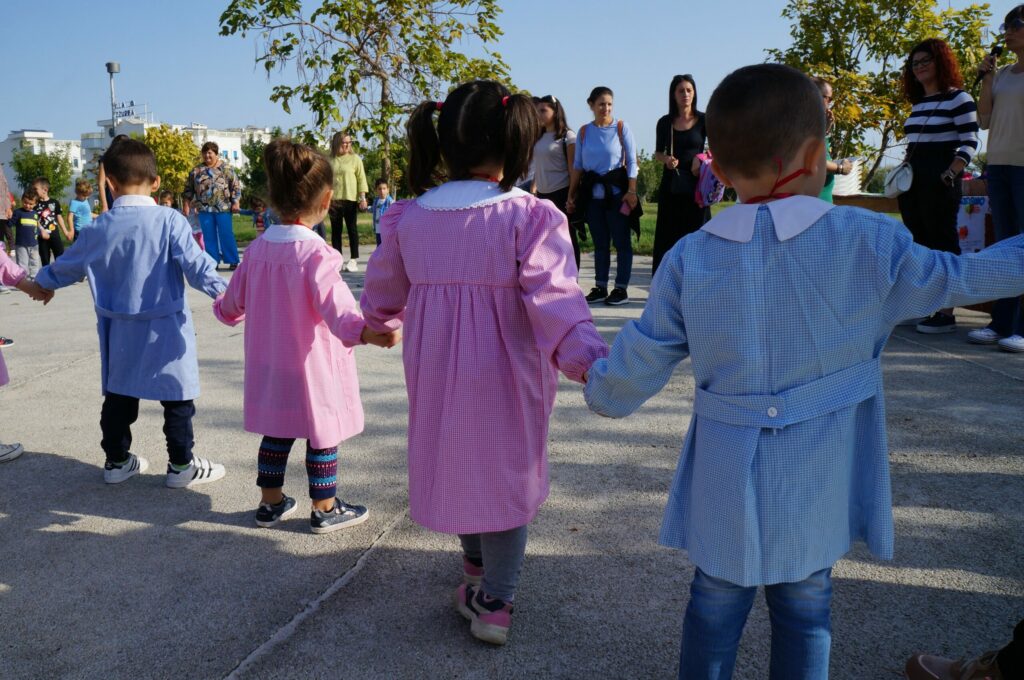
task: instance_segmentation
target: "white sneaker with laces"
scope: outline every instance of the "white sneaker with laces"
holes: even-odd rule
[[[184,488],[214,482],[224,477],[226,473],[224,466],[200,457],[194,457],[188,468],[180,472],[175,470],[168,463],[165,485],[169,488]]]
[[[358,272],[358,259],[352,258],[346,262],[345,267],[346,272]]]
[[[130,478],[147,470],[149,465],[147,459],[129,453],[128,459],[123,463],[119,465],[114,465],[108,461],[104,467],[104,481],[108,484],[116,484],[124,482]]]
[[[1008,337],[998,340],[998,345],[999,349],[1009,352],[1020,353],[1024,353],[1024,337],[1017,335],[1013,335]]]
[[[0,463],[12,461],[22,455],[24,451],[23,446],[19,443],[12,444],[0,444]]]
[[[995,344],[1003,337],[989,328],[973,329],[967,335],[968,341],[973,344],[988,345]]]

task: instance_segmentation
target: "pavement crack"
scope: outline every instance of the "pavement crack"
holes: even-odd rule
[[[269,653],[275,646],[288,640],[303,622],[317,612],[321,605],[345,587],[363,568],[378,545],[407,515],[407,509],[403,508],[395,514],[382,530],[359,556],[354,565],[338,578],[322,593],[294,616],[261,645],[255,649],[247,656],[226,676],[224,680],[237,680],[261,658]]]

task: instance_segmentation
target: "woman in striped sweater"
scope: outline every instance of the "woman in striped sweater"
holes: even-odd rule
[[[956,222],[961,196],[961,177],[978,146],[977,107],[972,97],[962,89],[963,79],[955,56],[946,42],[940,39],[928,39],[914,47],[904,68],[903,78],[905,95],[913,105],[911,114],[903,126],[907,142],[907,157],[913,169],[913,182],[910,190],[898,197],[903,221],[913,235],[915,242],[933,249],[960,254]],[[946,333],[957,330],[952,309],[943,309],[916,324],[916,329],[923,333]]]

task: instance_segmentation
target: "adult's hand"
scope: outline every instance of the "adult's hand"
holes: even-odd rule
[[[566,199],[566,211],[569,215],[575,212],[575,198],[571,196]]]
[[[672,156],[666,156],[664,162],[665,167],[670,170],[673,170],[677,168],[679,164],[679,160]]]
[[[629,206],[631,210],[636,208],[638,201],[638,195],[634,192],[627,192],[624,197],[624,202]]]
[[[694,176],[698,176],[700,171],[701,163],[700,159],[695,156],[691,164],[691,172]]]
[[[236,202],[231,205],[231,212],[235,214],[239,213],[240,211],[240,206],[238,202]]]
[[[362,211],[366,211],[368,208],[368,204],[366,199],[364,198],[360,198],[358,204],[358,210]]]
[[[997,63],[997,55],[989,54],[978,64],[978,74],[982,76],[987,76],[995,71]]]

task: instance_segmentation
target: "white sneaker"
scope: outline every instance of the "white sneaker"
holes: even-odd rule
[[[995,344],[1003,337],[989,328],[973,329],[967,334],[968,342],[973,344],[986,345]]]
[[[15,459],[21,456],[24,451],[23,446],[19,443],[15,443],[13,444],[0,444],[0,463],[13,461]]]
[[[1013,335],[1008,337],[998,340],[998,345],[999,349],[1009,352],[1020,353],[1024,353],[1024,337],[1017,335]]]
[[[224,477],[226,472],[224,466],[199,457],[194,457],[188,468],[180,472],[176,471],[168,463],[165,485],[169,488],[184,488],[216,481]]]
[[[345,265],[345,270],[349,272],[358,272],[358,263],[357,259],[353,258],[349,259]]]
[[[108,461],[104,467],[104,481],[108,484],[116,484],[124,482],[130,478],[147,470],[149,465],[147,460],[134,454],[129,453],[129,459],[120,465],[114,465]]]

